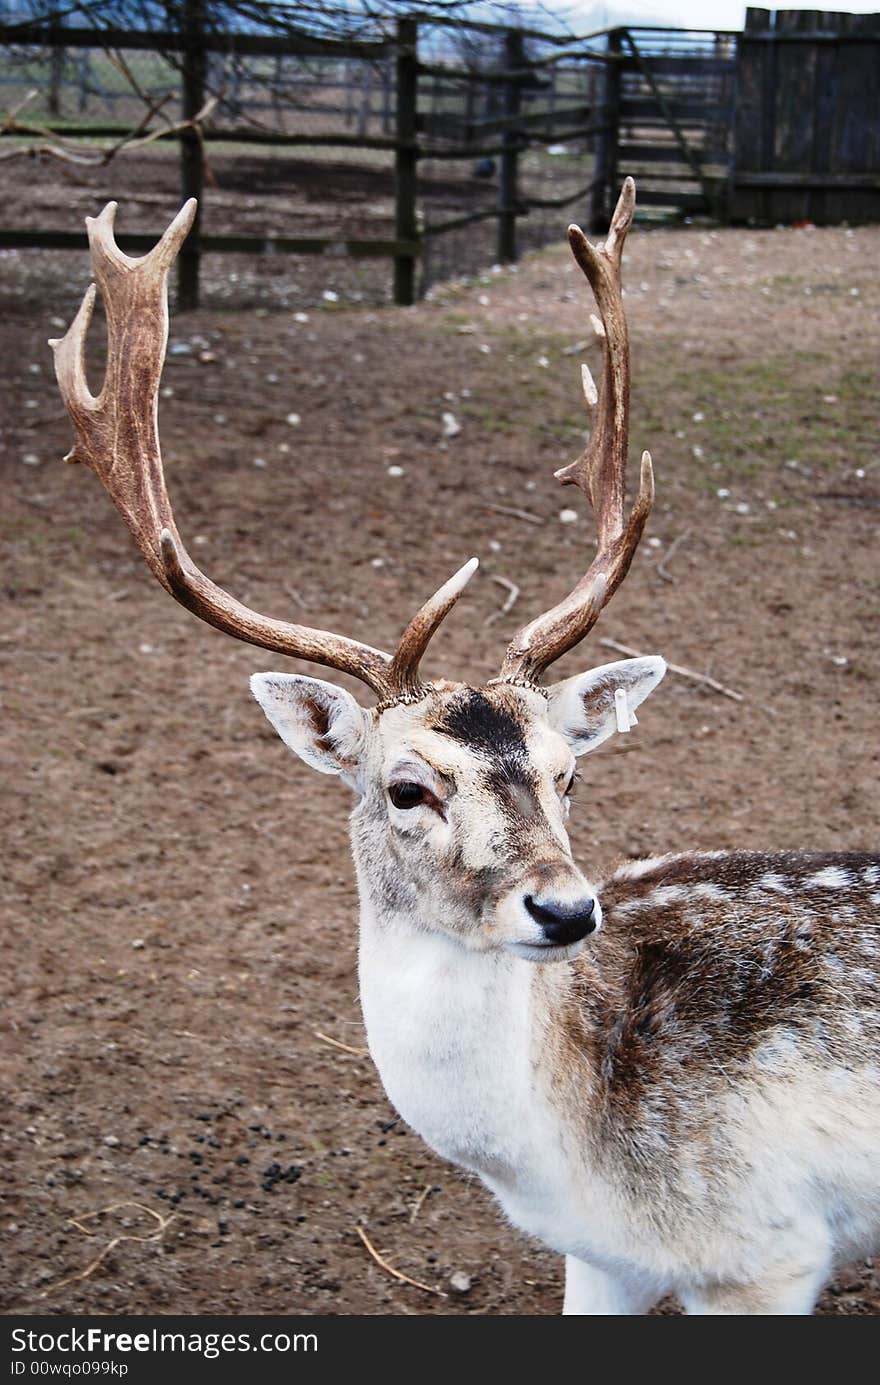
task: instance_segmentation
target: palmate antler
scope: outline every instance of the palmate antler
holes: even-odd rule
[[[592,287],[602,321],[591,319],[605,347],[604,371],[598,392],[587,367],[582,367],[584,393],[593,424],[589,443],[579,459],[554,474],[564,484],[576,484],[585,495],[595,515],[598,533],[598,551],[588,570],[566,598],[517,632],[507,651],[499,681],[516,681],[536,684],[547,667],[584,638],[627,573],[652,505],[654,492],[651,459],[647,451],[642,453],[640,489],[630,517],[625,519],[625,474],[628,450],[629,352],[628,335],[622,300],[621,263],[623,248],[635,208],[635,185],[632,178],[625,180],[604,245],[592,246],[577,226],[571,226],[568,233],[572,252]]]
[[[76,433],[76,442],[65,460],[85,463],[95,472],[124,518],[153,574],[170,594],[203,620],[245,642],[344,671],[367,683],[378,695],[382,704],[419,699],[426,692],[419,680],[419,664],[429,641],[478,566],[473,558],[434,594],[408,625],[393,656],[338,634],[271,619],[242,605],[203,574],[189,556],[178,534],[164,482],[157,423],[158,391],[168,337],[167,275],[193,222],[197,203],[189,200],[148,255],[133,260],[118,249],[113,233],[116,204],[111,201],[97,218],[86,218],[93,269],[107,315],[108,353],[104,386],[96,398],[88,391],[84,363],[84,345],[97,291],[92,284],[64,339],[51,341],[59,387]]]

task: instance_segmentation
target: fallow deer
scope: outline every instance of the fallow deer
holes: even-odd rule
[[[420,678],[419,665],[429,640],[477,566],[470,561],[420,609],[393,655],[331,633],[266,618],[240,604],[201,573],[180,542],[164,485],[157,430],[157,396],[167,337],[167,274],[192,221],[194,203],[184,207],[150,255],[131,260],[114,244],[112,203],[88,226],[94,270],[106,306],[109,348],[105,384],[97,398],[87,388],[82,352],[95,286],[55,351],[58,379],[77,437],[68,459],[89,465],[107,488],[160,584],[200,618],[247,642],[354,674],[379,698],[371,710],[331,683],[293,674],[257,674],[252,691],[281,739],[315,770],[341,777],[356,794],[351,833],[361,903],[359,973],[368,1044],[390,1100],[437,1153],[483,1179],[513,1223],[566,1256],[565,1314],[641,1313],[672,1292],[690,1313],[808,1313],[835,1264],[873,1249],[880,1229],[880,930],[880,855],[688,851],[626,865],[594,886],[571,858],[565,824],[575,759],[632,723],[634,711],[665,674],[661,658],[627,659],[546,685],[546,670],[586,635],[629,568],[653,500],[652,460],[643,454],[639,498],[625,514],[629,357],[621,284],[621,255],[634,208],[634,184],[627,179],[604,245],[593,246],[572,226],[570,244],[597,300],[606,363],[598,391],[585,368],[584,391],[594,421],[590,442],[579,459],[556,475],[583,490],[597,518],[598,553],[569,595],[516,633],[497,676],[481,687]]]

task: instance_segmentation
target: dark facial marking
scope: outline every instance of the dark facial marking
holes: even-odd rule
[[[510,816],[516,819],[539,817],[540,809],[535,783],[529,770],[527,747],[522,725],[510,711],[492,701],[478,689],[466,689],[456,695],[445,709],[435,729],[456,740],[487,760],[486,784]]]
[[[460,742],[472,750],[489,758],[503,769],[508,778],[523,779],[527,762],[527,749],[522,726],[508,710],[495,704],[480,691],[475,689],[466,689],[456,695],[447,705],[434,729]]]

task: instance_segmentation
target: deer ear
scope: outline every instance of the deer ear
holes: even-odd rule
[[[323,773],[339,775],[357,791],[361,788],[361,768],[365,755],[371,725],[369,715],[349,693],[327,682],[302,676],[277,673],[254,674],[250,681],[251,690],[272,725],[285,744],[309,765]]]
[[[644,657],[606,664],[556,684],[549,689],[549,705],[548,714],[551,725],[565,738],[576,756],[592,750],[620,729],[618,715],[629,717],[660,682],[666,671],[665,661],[659,657]],[[619,689],[626,693],[625,707],[621,698],[619,713],[615,696]]]

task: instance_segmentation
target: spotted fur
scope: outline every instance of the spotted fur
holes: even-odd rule
[[[323,709],[320,716],[267,708],[289,743],[312,761],[320,755],[360,788],[351,833],[361,897],[360,982],[369,1045],[390,1099],[436,1151],[484,1180],[512,1222],[567,1256],[566,1313],[642,1313],[664,1293],[675,1293],[690,1313],[807,1313],[835,1263],[876,1249],[880,1236],[880,856],[854,853],[687,853],[626,864],[592,887],[570,858],[563,791],[575,755],[610,734],[603,709],[617,684],[644,695],[645,669],[611,666],[540,696],[519,686],[444,686],[418,705],[399,705],[371,717],[340,692],[294,696]],[[523,906],[525,896],[575,898],[589,890],[598,899],[599,932],[551,964],[534,944],[537,925]],[[396,776],[425,785],[431,796],[413,813],[389,807],[388,785]]]

